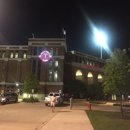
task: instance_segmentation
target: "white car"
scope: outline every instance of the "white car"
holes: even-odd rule
[[[55,95],[57,99],[56,105],[60,105],[63,104],[64,98],[61,93],[56,92],[50,92],[47,97],[46,96],[44,101],[45,105],[45,106],[49,106],[50,104],[50,100],[53,95],[53,93],[55,93]]]

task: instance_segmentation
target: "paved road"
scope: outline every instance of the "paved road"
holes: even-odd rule
[[[46,123],[54,117],[64,106],[60,107],[56,107],[56,112],[54,113],[52,113],[50,107],[47,107],[43,105],[45,104],[41,102],[39,103],[15,103],[3,105],[0,105],[0,130],[36,130],[40,128],[44,123]]]

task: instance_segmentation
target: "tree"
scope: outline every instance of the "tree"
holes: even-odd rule
[[[121,116],[123,117],[122,100],[122,94],[125,94],[123,93],[128,92],[129,87],[130,89],[129,84],[130,80],[129,79],[130,75],[130,71],[129,73],[128,71],[130,67],[128,66],[129,60],[130,60],[128,55],[124,52],[119,49],[115,49],[113,53],[111,53],[110,58],[106,61],[105,70],[103,78],[104,82],[103,84],[104,88],[104,93],[112,92],[118,94],[120,98],[120,104]]]
[[[75,80],[72,81],[69,86],[69,94],[73,95],[71,94],[73,94],[77,97],[80,95],[84,96],[86,93],[86,85],[80,80],[75,79]]]
[[[101,82],[98,82],[96,85],[96,96],[98,101],[99,97],[104,95],[103,91],[103,87]]]
[[[28,75],[26,79],[25,78],[23,90],[25,93],[31,94],[32,93],[32,89],[34,89],[34,93],[37,93],[39,91],[38,84],[39,86],[39,82],[36,77],[33,73],[32,73],[28,74]]]
[[[96,98],[97,102],[99,98],[99,97],[103,95],[103,89],[102,84],[103,83],[99,82],[96,84],[92,84],[87,87],[87,93],[91,96],[97,97]]]

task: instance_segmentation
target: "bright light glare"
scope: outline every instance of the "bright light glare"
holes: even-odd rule
[[[95,44],[96,43],[97,43],[107,51],[107,53],[110,53],[111,52],[107,45],[107,38],[106,34],[102,31],[98,30],[91,20],[90,20],[88,16],[87,15],[86,19],[88,23],[90,28],[92,31],[94,35]]]
[[[94,33],[96,42],[102,46],[104,48],[108,47],[107,46],[106,39],[106,37],[104,33],[99,31],[98,29],[94,28]]]

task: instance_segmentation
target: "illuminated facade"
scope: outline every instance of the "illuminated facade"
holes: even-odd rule
[[[65,84],[65,88],[63,89],[66,89],[67,85],[74,79],[78,79],[84,82],[86,85],[95,84],[98,82],[102,82],[102,78],[104,73],[104,70],[105,60],[92,56],[79,52],[75,51],[70,51],[72,52],[67,52],[65,56],[65,68],[64,72],[66,76],[65,76],[64,80]]]
[[[102,78],[105,70],[104,71],[104,66],[106,62],[104,59],[100,59],[100,58],[85,54],[80,52],[74,51],[67,51],[67,47],[66,42],[64,38],[29,38],[28,41],[28,45],[25,46],[21,45],[0,45],[0,93],[7,92],[21,92],[24,82],[25,79],[30,72],[33,72],[39,81],[40,87],[40,93],[36,96],[40,99],[38,100],[43,100],[45,95],[52,91],[54,92],[58,91],[62,93],[67,91],[68,86],[71,81],[75,79],[79,79],[83,81],[86,85],[95,84],[98,82],[102,82]],[[118,96],[114,94],[110,96],[109,100],[118,100]],[[122,94],[122,98],[124,99],[127,97],[123,95]]]
[[[33,72],[39,81],[40,85],[40,91],[39,98],[42,100],[46,93],[47,94],[51,91],[59,91],[63,92],[63,79],[64,61],[65,53],[67,50],[66,46],[65,39],[61,38],[48,38],[50,39],[44,38],[29,38],[28,42],[28,46],[2,45],[0,47],[0,74],[1,72],[0,79],[0,89],[1,93],[6,92],[16,92],[20,89],[22,89],[24,81],[27,76],[30,72]],[[52,56],[51,58],[50,56],[48,61],[45,59],[47,55],[42,55],[42,57],[40,57],[41,53],[43,52],[45,51],[49,52]],[[42,59],[43,61],[39,60]],[[15,85],[18,84],[20,85]]]

